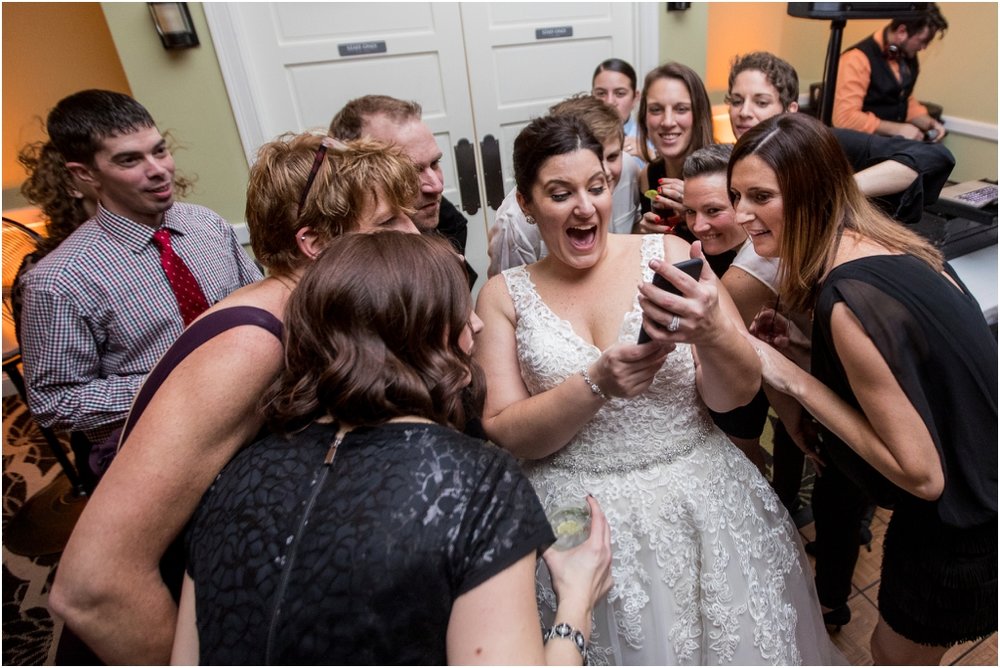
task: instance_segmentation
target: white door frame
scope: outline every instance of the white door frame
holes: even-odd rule
[[[253,163],[256,149],[271,138],[266,135],[254,101],[256,96],[262,92],[252,90],[252,78],[246,67],[252,45],[247,44],[240,23],[239,14],[233,10],[234,4],[226,2],[206,2],[203,6],[241,140],[248,163]],[[636,6],[635,39],[638,45],[637,52],[639,56],[637,67],[640,86],[644,74],[659,64],[659,12],[663,3],[637,2]]]

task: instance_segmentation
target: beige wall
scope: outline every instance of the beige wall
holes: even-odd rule
[[[686,12],[661,14],[660,60],[680,60],[702,73],[713,104],[721,102],[726,90],[729,65],[733,56],[755,50],[768,50],[791,62],[799,73],[802,92],[807,92],[810,83],[821,81],[830,29],[830,21],[801,19],[787,16],[787,3],[765,2],[697,2]],[[997,36],[998,10],[996,3],[948,3],[940,5],[950,25],[947,36],[936,41],[921,56],[921,74],[917,89],[919,98],[943,105],[944,115],[996,125],[998,116]],[[955,155],[958,162],[951,178],[962,180],[984,177],[997,179],[997,141],[950,134],[944,142]],[[843,47],[849,46],[886,24],[881,20],[849,20],[844,31]]]
[[[706,69],[706,55],[705,36],[708,30],[709,20],[709,3],[693,3],[690,9],[683,11],[665,12],[663,3],[658,3],[658,12],[660,19],[660,63],[675,61],[685,64],[703,76]],[[640,85],[646,73],[639,73]]]
[[[129,87],[98,3],[4,3],[2,7],[3,105],[2,136],[2,181],[5,192],[4,208],[24,205],[16,191],[26,176],[17,160],[17,152],[26,144],[46,139],[44,123],[50,109],[65,96],[86,88],[100,88],[130,93]]]
[[[186,199],[209,207],[234,223],[243,221],[248,168],[201,3],[188,3],[200,41],[200,47],[168,52],[161,45],[145,3],[125,3],[101,3],[105,17],[134,96],[150,110],[161,130],[170,132],[176,144],[175,157],[180,172],[195,180],[195,188]]]

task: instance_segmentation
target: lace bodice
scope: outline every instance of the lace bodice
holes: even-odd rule
[[[651,386],[643,395],[632,399],[611,398],[566,447],[542,461],[549,466],[599,473],[634,470],[655,463],[667,463],[688,452],[715,428],[697,392],[691,346],[680,344],[668,357]],[[515,333],[522,378],[532,395],[551,389],[591,365],[602,353],[597,347],[584,341],[572,328],[569,322],[558,317],[540,298],[524,266],[505,270],[504,276],[518,316]],[[650,259],[663,259],[663,243],[660,235],[646,235],[643,240],[641,256],[644,280],[651,281],[653,273],[648,266]],[[643,319],[636,292],[632,309],[626,315],[619,331],[618,342],[635,342]],[[631,426],[626,434],[621,427],[626,421]]]

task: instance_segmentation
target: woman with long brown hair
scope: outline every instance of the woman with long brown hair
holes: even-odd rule
[[[730,189],[738,217],[761,256],[780,258],[779,285],[781,301],[794,310],[813,310],[811,375],[765,342],[757,343],[766,383],[796,399],[823,427],[822,456],[882,504],[895,508],[885,538],[879,601],[880,620],[872,636],[872,656],[877,664],[937,664],[949,646],[990,635],[997,627],[997,346],[978,304],[932,244],[885,216],[861,194],[839,145],[829,130],[805,114],[785,114],[766,120],[744,134],[735,147],[729,169]],[[755,322],[758,336],[777,342],[787,334],[787,321],[765,312]]]
[[[641,197],[643,217],[638,224],[639,231],[646,233],[658,233],[677,232],[690,243],[695,239],[687,230],[683,217],[684,208],[683,201],[684,184],[682,174],[684,160],[695,150],[714,143],[711,106],[704,84],[696,72],[686,65],[670,61],[650,71],[645,77],[638,114],[638,145],[642,157],[649,162],[640,176],[640,186],[647,194],[656,191],[654,199]],[[655,150],[655,157],[649,150],[650,143]]]

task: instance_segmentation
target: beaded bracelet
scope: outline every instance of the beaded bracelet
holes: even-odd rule
[[[583,665],[587,665],[586,642],[582,632],[565,623],[561,623],[545,630],[543,636],[545,643],[552,637],[564,638],[572,641],[583,658]]]
[[[587,369],[580,372],[585,382],[589,387],[593,394],[608,402],[610,398],[591,378]]]

